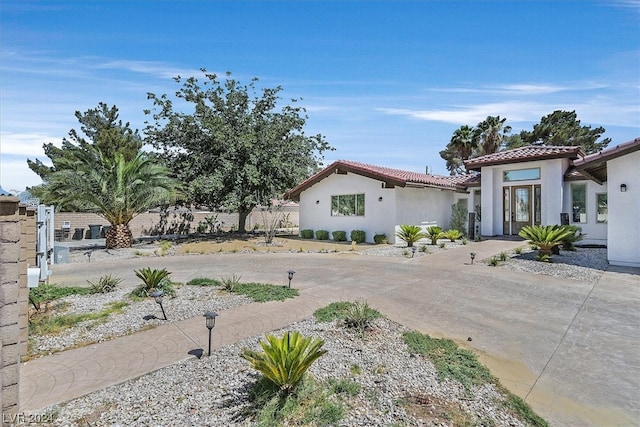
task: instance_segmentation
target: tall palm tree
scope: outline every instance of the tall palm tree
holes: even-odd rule
[[[477,124],[477,131],[475,136],[475,140],[479,147],[483,155],[495,153],[499,150],[503,139],[512,130],[511,126],[505,126],[506,118],[500,118],[500,116],[489,116],[483,121]]]
[[[477,148],[477,143],[474,138],[475,132],[473,128],[467,125],[464,125],[455,130],[451,139],[450,142],[451,147],[456,149],[461,159],[466,160],[472,156]]]
[[[133,240],[129,224],[136,215],[161,204],[175,201],[180,193],[180,183],[169,175],[170,170],[155,162],[147,153],[140,152],[128,161],[123,153],[117,152],[108,157],[95,147],[88,146],[83,150],[78,150],[72,159],[64,159],[65,164],[52,174],[44,185],[45,197],[55,204],[73,204],[85,210],[93,211],[107,220],[112,225],[106,237],[106,248],[116,248],[131,247]]]

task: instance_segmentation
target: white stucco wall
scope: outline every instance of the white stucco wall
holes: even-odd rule
[[[583,239],[579,244],[590,244],[607,245],[607,233],[608,223],[597,223],[597,208],[596,193],[607,193],[607,183],[600,185],[593,181],[569,181],[564,183],[563,212],[569,213],[569,224],[577,226],[581,228],[581,232],[585,235]],[[573,222],[572,209],[572,199],[571,184],[587,184],[586,197],[586,222]]]
[[[609,221],[608,226],[608,257],[610,264],[616,265],[640,267],[640,151],[636,151],[628,155],[611,160],[607,163]],[[627,185],[627,192],[621,192],[619,186],[623,183]]]
[[[541,224],[558,224],[560,220],[560,215],[562,211],[564,190],[563,189],[563,177],[569,162],[565,159],[550,159],[552,160],[537,161],[485,167],[481,171],[482,176],[481,183],[482,212],[481,231],[482,235],[493,236],[503,234],[503,188],[507,186],[525,186],[540,185],[542,206],[541,213]],[[530,180],[503,182],[503,171],[510,170],[527,169],[540,167],[540,180]]]
[[[364,230],[366,234],[366,240],[372,242],[375,234],[380,233],[385,233],[390,241],[393,235],[393,220],[396,215],[395,190],[382,188],[382,182],[351,173],[345,175],[339,174],[333,174],[322,180],[301,193],[299,206],[300,229],[326,230],[330,232],[340,230],[346,231],[348,240],[351,230],[355,229]],[[365,216],[331,216],[331,196],[335,195],[358,194],[365,193]],[[382,201],[378,201],[379,197],[382,197]]]
[[[382,182],[352,173],[331,175],[302,192],[300,196],[300,229],[324,229],[330,231],[345,230],[348,238],[351,230],[357,229],[366,231],[366,242],[373,242],[374,234],[386,234],[389,243],[395,243],[395,226],[402,224],[420,225],[426,221],[434,221],[445,230],[449,227],[451,210],[451,206],[454,202],[454,192],[432,188],[413,188],[409,187],[383,188]],[[331,216],[331,196],[365,193],[365,216]]]

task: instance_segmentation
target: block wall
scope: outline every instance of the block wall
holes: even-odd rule
[[[20,204],[18,198],[12,197],[0,196],[0,367],[1,377],[0,400],[2,408],[2,414],[17,414],[19,409],[19,369],[21,356],[26,356],[28,332],[28,308],[27,265],[31,262],[35,262],[35,210]]]

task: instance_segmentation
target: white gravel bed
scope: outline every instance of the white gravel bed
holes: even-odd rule
[[[472,415],[476,422],[498,426],[523,426],[521,422],[502,408],[503,398],[492,385],[475,386],[469,395],[458,382],[439,380],[433,365],[421,356],[410,355],[400,336],[407,329],[386,319],[377,319],[374,332],[363,337],[346,330],[335,322],[318,324],[313,319],[297,323],[284,330],[299,330],[303,335],[323,338],[328,353],[316,361],[309,371],[317,380],[347,378],[362,385],[356,396],[341,395],[347,411],[339,426],[382,426],[397,425],[418,426],[451,425],[445,420],[440,420],[428,415],[430,411],[434,414],[437,408],[431,404],[416,416],[406,411],[400,403],[414,397],[430,400],[453,402]],[[45,411],[58,414],[52,425],[61,426],[89,425],[96,426],[251,426],[255,422],[242,413],[248,408],[248,393],[259,374],[239,355],[243,347],[259,349],[258,338],[250,338],[236,344],[216,349],[210,357],[188,360],[127,382],[98,391],[65,404],[52,406]],[[279,337],[283,330],[274,332]]]
[[[115,337],[127,335],[149,327],[154,327],[164,322],[160,308],[151,297],[141,301],[134,301],[128,298],[131,289],[119,289],[110,293],[86,295],[74,295],[60,299],[64,307],[60,314],[85,313],[95,312],[107,308],[113,303],[124,301],[129,303],[121,313],[111,314],[106,322],[85,321],[58,335],[35,336],[30,339],[30,354],[35,355],[43,355],[80,345],[104,341]],[[167,318],[171,321],[183,320],[199,316],[208,311],[221,311],[237,306],[252,303],[251,299],[243,295],[230,294],[220,291],[218,287],[183,286],[176,288],[176,298],[165,297],[163,303]]]
[[[598,281],[602,274],[602,272],[608,268],[607,253],[607,248],[579,248],[575,251],[561,251],[559,255],[552,255],[552,262],[541,262],[534,259],[538,252],[529,249],[525,250],[519,255],[511,253],[508,261],[500,264],[504,267],[512,270],[567,278],[594,283]]]

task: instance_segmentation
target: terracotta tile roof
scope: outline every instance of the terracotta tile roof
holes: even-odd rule
[[[590,179],[600,184],[607,181],[607,162],[618,157],[640,150],[640,136],[631,141],[626,142],[586,156],[580,159],[573,161],[576,171],[580,173],[588,179]]]
[[[288,199],[298,200],[301,192],[330,175],[336,173],[353,173],[374,179],[384,182],[387,187],[396,186],[402,187],[409,186],[414,186],[433,187],[454,190],[462,190],[466,187],[464,183],[468,180],[471,175],[455,176],[448,176],[432,175],[397,169],[351,161],[342,160],[338,160],[292,189],[285,193],[284,197]]]
[[[535,145],[532,145],[495,153],[463,161],[468,171],[479,171],[483,166],[487,166],[503,164],[526,162],[538,160],[558,158],[566,158],[575,159],[584,155],[580,147],[576,146],[557,146]]]

